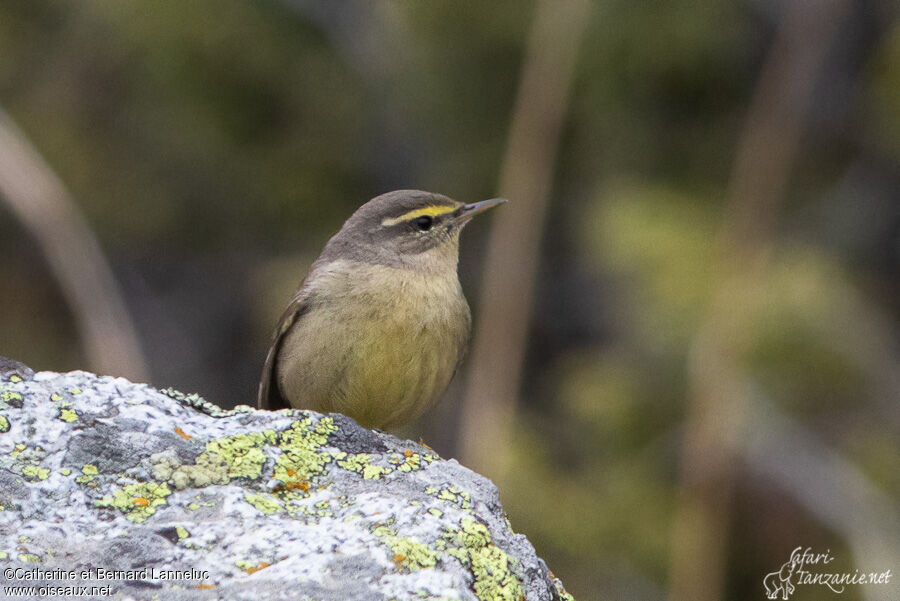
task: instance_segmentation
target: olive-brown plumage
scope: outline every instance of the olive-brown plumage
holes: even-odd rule
[[[438,400],[453,376],[465,352],[470,332],[471,316],[457,276],[459,233],[473,215],[505,201],[497,199],[467,205],[437,194],[413,190],[400,190],[376,197],[358,209],[328,243],[279,321],[262,373],[258,401],[259,408],[276,409],[289,407],[344,413],[367,427],[392,428],[413,420]]]

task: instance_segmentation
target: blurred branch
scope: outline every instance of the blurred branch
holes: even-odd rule
[[[511,200],[509,207],[495,220],[488,244],[478,309],[479,313],[463,404],[460,451],[463,462],[500,482],[505,472],[511,439],[510,434],[523,367],[543,225],[551,188],[556,153],[575,69],[578,47],[588,21],[589,3],[585,0],[537,0],[516,102],[513,112],[507,149],[501,170],[498,192]]]
[[[748,386],[742,402],[746,421],[744,432],[736,439],[742,458],[750,468],[775,482],[821,521],[847,541],[852,550],[857,566],[864,571],[881,571],[900,565],[900,511],[889,497],[876,488],[858,468],[838,453],[830,449],[799,423],[784,414],[776,405]],[[881,598],[877,587],[860,587],[864,597],[874,600]]]
[[[7,115],[0,108],[0,197],[5,199],[13,213],[36,240],[58,282],[75,318],[90,368],[95,371],[141,381],[147,380],[147,368],[136,333],[112,272],[97,241],[73,200],[57,177]]]
[[[691,348],[689,371],[689,395],[682,450],[681,478],[674,520],[670,561],[670,601],[715,601],[722,598],[725,566],[727,532],[734,482],[734,439],[743,422],[740,383],[744,381],[742,357],[751,340],[752,320],[766,293],[760,283],[765,280],[772,239],[772,231],[793,164],[814,82],[848,3],[844,0],[795,0],[785,7],[786,15],[763,66],[746,119],[727,196],[726,211],[719,236],[716,276],[719,281]]]

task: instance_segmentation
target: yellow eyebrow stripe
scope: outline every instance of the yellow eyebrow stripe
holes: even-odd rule
[[[382,226],[391,226],[423,216],[427,216],[434,217],[455,211],[456,207],[444,205],[433,205],[410,211],[402,215],[395,218],[386,219],[382,221]]]

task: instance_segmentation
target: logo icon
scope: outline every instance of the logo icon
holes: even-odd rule
[[[791,559],[785,563],[779,570],[768,574],[764,577],[763,582],[766,592],[767,599],[777,599],[780,592],[782,601],[786,601],[794,591],[795,587],[791,580],[795,569],[798,563],[796,558],[793,554]]]
[[[869,572],[858,569],[852,571],[837,571],[830,565],[835,559],[827,549],[824,553],[814,552],[812,548],[797,547],[793,550],[788,561],[783,564],[780,569],[765,575],[763,583],[767,599],[786,601],[794,593],[796,586],[820,586],[838,594],[843,593],[848,585],[878,585],[889,584],[893,575],[891,569]]]

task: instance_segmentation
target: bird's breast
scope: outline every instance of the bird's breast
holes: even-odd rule
[[[471,319],[455,270],[448,274],[420,273],[383,266],[356,263],[332,271],[324,281],[319,277],[315,308],[305,315],[286,341],[287,359],[284,385],[294,389],[293,396],[306,396],[307,401],[299,405],[320,410],[341,412],[370,427],[387,427],[413,419],[436,401],[449,383],[468,342]]]

